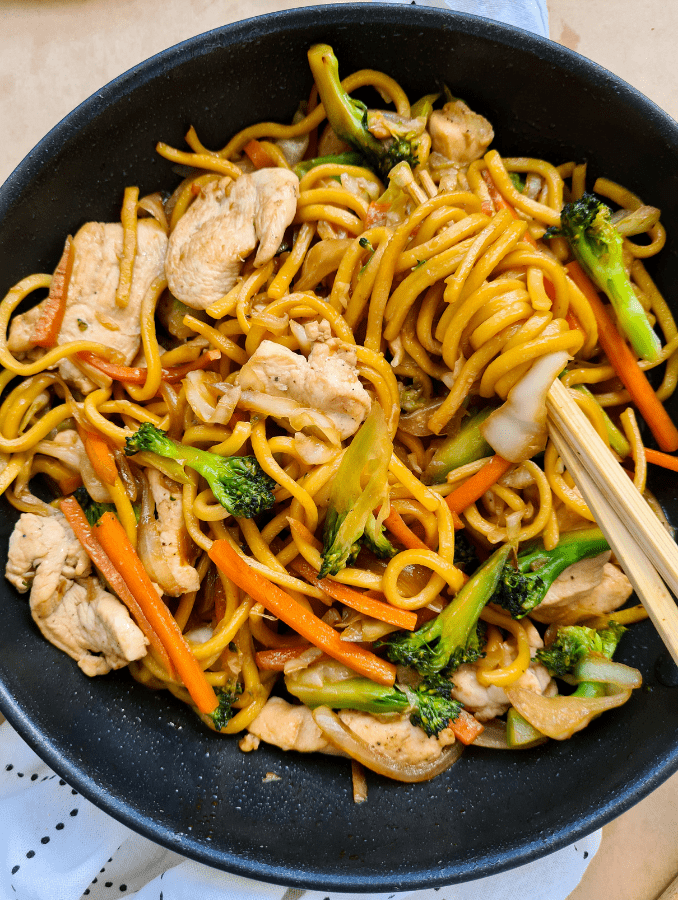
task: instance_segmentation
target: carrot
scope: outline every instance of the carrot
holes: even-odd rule
[[[57,482],[60,491],[64,496],[72,493],[83,484],[80,474],[74,474],[65,477]]]
[[[99,433],[86,430],[78,424],[77,428],[89,460],[98,477],[106,484],[113,485],[118,476],[118,472],[113,454],[108,443]]]
[[[275,167],[276,163],[269,155],[257,140],[253,139],[244,146],[243,150],[257,169],[271,167]]]
[[[411,531],[402,518],[392,507],[389,514],[385,519],[383,523],[386,527],[402,545],[408,549],[417,549],[430,550],[427,544]]]
[[[390,209],[390,204],[385,202],[372,201],[369,205],[365,221],[365,228],[367,229],[377,225],[384,224],[385,218]]]
[[[482,497],[484,493],[496,483],[511,466],[511,462],[496,454],[491,460],[472,476],[456,488],[446,499],[446,501],[453,513],[459,514]]]
[[[185,640],[175,620],[155,589],[141,561],[119,521],[113,513],[106,511],[95,527],[95,532],[104,550],[136,599],[160,639],[198,710],[204,714],[211,714],[218,706],[218,700],[204,673]]]
[[[461,710],[458,716],[453,722],[451,727],[457,739],[462,743],[466,745],[472,744],[477,737],[484,731],[484,726],[476,720],[474,716],[469,713],[465,710]]]
[[[666,410],[654,391],[645,374],[640,368],[631,350],[608,315],[596,289],[578,263],[575,261],[568,264],[566,268],[570,276],[587,299],[593,311],[597,324],[600,345],[629,393],[633,402],[649,427],[660,448],[664,451],[674,451],[678,449],[678,431]]]
[[[60,508],[72,529],[91,561],[101,573],[111,588],[125,605],[157,654],[165,669],[173,675],[174,670],[169,656],[158,635],[149,622],[138,602],[94,535],[84,512],[75,498],[69,497],[59,501]]]
[[[678,472],[678,457],[667,454],[648,448],[644,448],[645,455],[647,462]]]
[[[147,378],[147,369],[142,367],[133,367],[118,365],[88,352],[81,352],[77,354],[80,359],[114,380],[125,383],[143,385]],[[221,354],[219,350],[210,350],[205,352],[196,360],[180,365],[162,368],[162,380],[171,384],[180,382],[189,372],[200,369],[204,369],[214,361],[220,358]]]
[[[308,644],[300,644],[294,646],[262,650],[255,653],[255,662],[259,669],[269,671],[283,671],[286,663],[298,657],[311,646]]]
[[[351,608],[375,619],[395,625],[401,628],[413,631],[416,625],[417,617],[416,613],[411,611],[398,609],[392,605],[368,596],[364,593],[327,578],[319,579],[315,570],[307,561],[298,556],[291,564],[292,568],[312,584],[334,599]]]
[[[328,655],[379,684],[393,685],[396,675],[396,667],[357,644],[342,640],[336,631],[311,612],[299,605],[281,588],[267,579],[249,565],[246,559],[239,555],[225,539],[214,542],[208,553],[213,562],[253,599],[261,604],[270,612]]]
[[[58,335],[62,325],[66,307],[67,294],[73,267],[74,257],[73,239],[69,236],[66,240],[62,256],[52,277],[48,297],[33,330],[32,343],[43,348],[51,348],[56,344]]]

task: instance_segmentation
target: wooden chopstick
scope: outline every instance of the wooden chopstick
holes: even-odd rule
[[[652,563],[666,583],[677,596],[678,572],[678,547],[644,499],[625,474],[588,419],[572,398],[563,384],[557,378],[549,390],[547,401],[549,422],[552,430],[558,432],[573,452],[572,468],[562,458],[578,486],[577,475],[581,470],[585,470],[635,541],[642,552]]]
[[[549,426],[550,435],[561,458],[615,554],[619,563],[627,575],[635,591],[643,604],[676,664],[678,663],[678,645],[677,606],[651,561],[641,552],[637,543],[588,472],[583,466],[562,432],[556,428]]]

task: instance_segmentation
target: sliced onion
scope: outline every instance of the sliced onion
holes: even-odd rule
[[[506,723],[496,718],[484,723],[484,731],[473,741],[473,745],[484,748],[508,750],[512,749],[507,742],[507,727]]]
[[[170,592],[177,587],[163,552],[158,525],[155,516],[155,506],[148,483],[144,477],[142,481],[142,490],[140,514],[138,529],[138,554],[150,578],[160,586],[164,592]]]
[[[372,771],[398,781],[412,783],[430,780],[445,771],[459,759],[463,750],[463,745],[459,742],[444,748],[440,756],[435,760],[417,764],[410,764],[399,761],[375,750],[346,726],[339,717],[328,707],[321,706],[312,711],[313,718],[324,735],[331,744]]]
[[[607,685],[607,696],[595,698],[581,698],[570,696],[561,696],[547,697],[519,687],[506,687],[505,691],[510,703],[527,721],[543,734],[556,740],[564,740],[586,727],[594,717],[605,711],[622,705],[630,698],[632,691],[615,685]]]
[[[660,209],[643,205],[634,210],[619,210],[611,216],[611,221],[621,235],[630,236],[641,234],[647,232],[658,223],[660,216]]]

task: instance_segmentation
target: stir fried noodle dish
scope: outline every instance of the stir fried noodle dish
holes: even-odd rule
[[[170,196],[125,187],[120,222],[87,222],[68,238],[53,274],[30,274],[11,289],[0,306],[0,490],[20,514],[9,544],[6,577],[29,601],[33,620],[46,639],[72,657],[87,677],[127,666],[134,679],[152,690],[166,689],[193,709],[209,729],[239,738],[242,751],[255,751],[262,740],[288,750],[350,756],[357,801],[367,796],[362,766],[401,781],[426,781],[455,763],[465,745],[520,749],[569,738],[642,685],[639,671],[612,659],[629,626],[647,615],[629,602],[632,589],[546,432],[546,394],[558,377],[661,520],[664,513],[645,485],[648,464],[677,470],[677,432],[664,407],[677,383],[677,328],[644,263],[666,242],[659,210],[605,177],[589,185],[585,162],[500,157],[491,123],[445,89],[412,102],[398,83],[380,71],[360,70],[341,81],[332,47],[315,44],[307,54],[315,84],[290,124],[260,123],[240,131],[219,151],[206,148],[192,127],[185,151],[160,143],[156,150],[185,177]],[[361,87],[379,104],[371,109],[352,96]]]

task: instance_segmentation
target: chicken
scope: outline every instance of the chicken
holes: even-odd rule
[[[236,181],[224,178],[205,186],[197,198],[178,222],[170,237],[165,266],[170,292],[182,302],[195,309],[206,309],[231,289],[236,282],[244,259],[260,244],[254,262],[254,267],[261,267],[271,260],[281,244],[285,230],[292,221],[296,211],[299,183],[297,176],[291,171],[279,168],[268,168],[240,176]]]
[[[407,764],[416,764],[436,759],[441,755],[443,747],[456,741],[449,728],[441,732],[439,738],[427,736],[423,730],[411,724],[407,716],[380,720],[370,714],[351,710],[341,710],[338,715],[346,725],[375,750]],[[338,751],[328,742],[314,721],[311,711],[305,705],[293,706],[281,698],[271,697],[248,727],[248,731],[257,738],[286,750],[294,750],[305,753],[316,752],[338,755]]]
[[[10,538],[6,577],[22,594],[30,589],[30,606],[32,617],[47,640],[72,657],[87,675],[103,674],[146,655],[147,641],[121,602],[102,588],[97,578],[89,575],[91,568],[89,558],[62,514],[46,517],[26,513],[21,515]]]
[[[570,566],[555,579],[542,602],[531,613],[532,618],[545,624],[554,623],[564,625],[575,624],[593,616],[605,615],[622,606],[631,595],[633,589],[627,577],[620,569],[609,562],[610,550],[595,557],[582,560]]]
[[[151,495],[155,506],[155,517],[150,503],[147,510],[148,498],[144,501],[139,531],[139,553],[150,576],[160,587],[165,594],[176,597],[186,592],[199,590],[200,580],[198,573],[189,560],[190,549],[193,545],[189,538],[184,521],[181,487],[153,468],[146,470]]]
[[[478,681],[476,667],[471,664],[462,664],[450,677],[453,686],[451,695],[464,705],[467,710],[473,713],[480,722],[485,722],[503,714],[508,710],[510,703],[503,688],[495,685],[485,686]],[[558,690],[548,671],[541,663],[532,662],[529,667],[513,685],[547,696],[553,696]]]
[[[57,344],[86,340],[98,342],[119,352],[121,363],[128,365],[132,362],[140,346],[140,311],[143,298],[151,283],[163,273],[167,242],[166,234],[153,218],[138,221],[137,246],[129,302],[125,308],[118,307],[115,297],[120,271],[119,260],[122,253],[123,228],[120,223],[86,223],[73,238],[74,254],[73,270],[68,288],[64,318],[57,339]],[[14,318],[11,323],[8,344],[13,353],[26,353],[34,348],[32,341],[33,328],[43,309],[44,301],[32,309]],[[96,385],[74,362],[64,358],[57,365],[63,378],[84,394],[91,392]]]
[[[460,99],[445,104],[443,108],[432,113],[428,122],[428,127],[432,140],[432,149],[462,167],[481,157],[493,140],[494,134],[491,124],[483,117],[475,113]]]
[[[371,409],[371,399],[359,380],[356,369],[357,364],[355,348],[335,338],[313,342],[308,358],[272,341],[263,341],[237,375],[237,382],[243,391],[253,391],[295,402],[302,407],[317,410],[329,418],[337,430],[341,440],[355,433]]]

